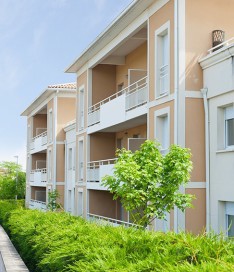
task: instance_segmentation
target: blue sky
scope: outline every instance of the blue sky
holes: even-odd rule
[[[6,160],[15,161],[14,155],[19,155],[19,163],[25,167],[26,157],[26,117],[19,116],[24,110],[48,85],[58,83],[71,82],[75,81],[75,75],[63,72],[96,37],[99,33],[103,31],[111,22],[133,0],[0,0],[0,112],[0,161]]]

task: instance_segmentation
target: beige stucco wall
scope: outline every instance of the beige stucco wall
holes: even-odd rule
[[[60,203],[64,208],[64,185],[56,185],[56,189],[59,193],[59,198],[57,199],[57,203]]]
[[[149,100],[151,101],[155,99],[155,31],[160,27],[166,23],[168,21],[170,21],[170,87],[171,93],[173,92],[174,84],[174,2],[175,1],[171,0],[159,10],[149,18],[149,53],[150,57],[149,60]]]
[[[115,158],[115,133],[105,133],[100,132],[90,135],[90,161],[103,160],[114,158]]]
[[[225,30],[225,40],[232,38],[234,35],[234,31],[233,27],[234,23],[234,18],[233,14],[234,6],[234,0],[195,0],[186,0],[186,19],[185,26],[186,48],[186,90],[200,90],[203,86],[203,81],[202,70],[198,62],[199,59],[207,54],[208,49],[212,48],[212,31],[218,29]]]
[[[42,187],[39,187],[31,186],[31,199],[35,199],[35,191],[46,191],[46,188]]]
[[[104,65],[100,64],[98,65],[92,69],[92,105],[93,105],[110,96],[115,93],[116,79],[116,66],[114,65]]]
[[[170,101],[157,106],[153,107],[149,109],[149,139],[154,140],[155,138],[155,131],[156,127],[154,115],[155,115],[155,111],[163,109],[169,107],[170,109],[170,144],[173,144],[174,142],[174,101]]]
[[[76,98],[70,98],[62,97],[58,97],[57,108],[57,141],[64,141],[65,139],[65,133],[63,127],[69,122],[75,119],[76,108]]]
[[[193,200],[192,203],[194,207],[192,208],[186,209],[185,216],[185,223],[186,231],[191,232],[195,234],[198,234],[205,230],[206,224],[206,193],[205,189],[186,189],[186,193],[194,195],[196,199]]]
[[[119,201],[115,200],[113,200],[113,195],[109,192],[105,191],[89,190],[89,211],[90,213],[99,215],[112,218],[120,218],[120,206]]]
[[[147,70],[147,44],[146,42],[140,46],[133,51],[125,57],[125,65],[120,65],[116,66],[116,91],[118,86],[118,85],[124,83],[124,87],[126,87],[128,84],[128,76],[127,78],[128,73],[128,69],[138,69]]]
[[[122,139],[122,143],[123,147],[127,149],[128,147],[128,138],[133,138],[133,135],[140,135],[140,138],[147,138],[147,124],[143,125],[121,131],[116,133],[116,142],[118,138],[119,139]],[[118,147],[116,146],[115,146],[116,148]]]
[[[37,136],[36,135],[36,129],[39,128],[47,128],[47,115],[45,114],[38,114],[34,116],[33,119],[33,137]]]
[[[88,91],[87,86],[87,71],[78,77],[77,78],[77,91],[76,108],[76,119],[77,121],[76,125],[77,131],[79,127],[78,124],[78,120],[79,120],[78,115],[79,109],[78,111],[79,105],[79,91],[80,87],[84,86],[84,113],[85,111],[84,118],[84,128],[88,127],[87,126],[87,114],[86,114],[88,109],[87,108]]]
[[[34,169],[36,169],[36,161],[39,160],[45,160],[46,162],[46,153],[36,153],[32,155],[31,160],[31,165],[32,163],[31,167],[32,171]]]
[[[56,181],[59,182],[64,182],[65,163],[65,145],[63,144],[57,144],[56,147]]]
[[[185,130],[186,136],[186,147],[191,148],[193,166],[193,170],[191,176],[191,181],[205,181],[205,134],[204,111],[203,100],[199,99],[187,98],[186,101],[186,126]]]

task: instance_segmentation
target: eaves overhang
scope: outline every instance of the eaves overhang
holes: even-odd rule
[[[57,88],[57,89],[53,87],[54,88],[48,88],[43,91],[26,109],[21,113],[21,116],[29,116],[33,110],[34,110],[38,107],[43,104],[44,101],[52,95],[60,94],[62,93],[66,95],[66,94],[73,95],[75,98],[76,96],[76,89],[67,88],[69,89],[63,88]]]
[[[107,44],[109,43],[134,20],[152,4],[156,1],[154,0],[134,0],[108,27],[81,53],[81,54],[64,72],[71,73],[76,73],[91,59]]]

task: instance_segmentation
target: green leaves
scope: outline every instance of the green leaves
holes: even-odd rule
[[[18,199],[21,199],[25,198],[26,175],[23,171],[22,172],[21,166],[13,162],[9,162],[5,161],[0,163],[0,199],[14,199],[17,194]]]
[[[115,165],[114,176],[107,176],[103,178],[103,185],[107,187],[114,195],[114,199],[120,198],[123,206],[126,210],[133,213],[134,223],[146,226],[155,218],[164,219],[166,211],[167,213],[176,206],[184,211],[186,207],[191,207],[192,196],[179,193],[179,189],[181,185],[186,185],[190,177],[190,173],[192,169],[191,154],[189,150],[172,144],[168,153],[164,158],[160,152],[160,147],[159,143],[148,140],[142,144],[140,149],[134,153],[125,149],[117,151],[118,158]]]
[[[82,219],[63,212],[57,213],[18,209],[16,201],[0,201],[0,222],[4,222],[4,226],[10,235],[11,239],[31,272],[61,272],[65,271],[94,272],[117,271],[126,272],[140,272],[144,271],[151,272],[155,271],[160,272],[177,272],[181,271],[188,272],[219,271],[223,272],[230,271],[234,271],[234,245],[233,241],[228,240],[221,236],[210,235],[204,234],[197,236],[187,233],[176,234],[172,232],[164,233],[158,232],[154,232],[131,228],[115,227],[91,223]]]

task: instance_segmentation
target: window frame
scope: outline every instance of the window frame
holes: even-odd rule
[[[167,153],[169,149],[170,145],[170,107],[165,107],[165,108],[158,110],[154,112],[154,125],[155,123],[154,131],[154,135],[155,139],[157,139],[161,145],[161,152],[163,155]],[[167,117],[167,121],[166,126],[167,126],[166,131],[167,129],[167,134],[165,138],[168,138],[166,139],[167,143],[167,147],[165,148],[163,148],[162,144],[162,140],[165,137],[162,134],[161,137],[162,139],[160,139],[160,136],[158,132],[159,130],[161,131],[162,129],[162,124],[159,124],[160,121],[163,121],[159,119],[165,119],[163,118]],[[158,126],[161,126],[161,127],[158,128]],[[164,127],[163,130],[165,129]]]
[[[168,95],[170,92],[170,21],[168,21],[160,27],[155,31],[155,98],[159,98]],[[168,79],[167,84],[168,89],[161,93],[160,84],[160,70],[165,64],[163,66],[161,65],[162,59],[161,60],[162,52],[162,48],[160,44],[162,43],[162,39],[165,35],[165,33],[168,37],[168,42],[167,40],[168,46],[167,51],[168,58],[167,71],[167,75]]]
[[[225,145],[224,145],[226,149],[234,148],[234,144],[230,145],[228,145],[228,129],[227,122],[228,120],[232,120],[233,119],[234,121],[234,109],[233,105],[231,105],[224,108],[224,126],[225,138],[224,136]],[[230,111],[229,113],[226,111]]]

